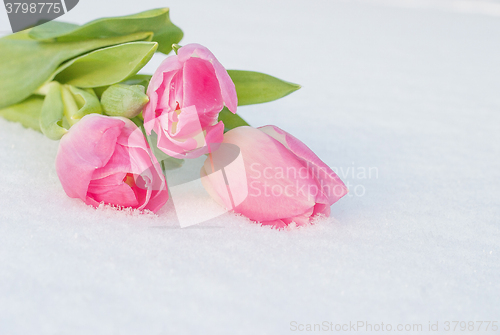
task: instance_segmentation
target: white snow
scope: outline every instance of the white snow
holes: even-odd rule
[[[96,210],[64,195],[53,166],[58,144],[20,125],[0,120],[0,166],[2,197],[0,201],[0,334],[280,334],[313,332],[293,331],[293,324],[368,322],[372,324],[423,324],[424,334],[430,322],[438,322],[441,333],[447,321],[500,321],[500,15],[485,15],[486,1],[423,1],[371,1],[285,0],[275,1],[183,0],[108,1],[84,0],[64,20],[82,23],[103,16],[114,16],[167,5],[171,8],[171,18],[186,32],[182,44],[195,42],[207,45],[227,68],[261,71],[302,85],[303,89],[277,102],[240,108],[240,114],[255,126],[276,124],[305,142],[350,185],[351,193],[333,206],[331,217],[306,228],[277,231],[259,226],[242,217],[227,213],[203,224],[180,229],[170,201],[158,216],[103,207]],[[152,72],[164,57],[158,54],[143,72]],[[193,213],[204,213],[203,205],[193,208]]]

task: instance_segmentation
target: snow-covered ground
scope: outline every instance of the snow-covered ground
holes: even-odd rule
[[[500,321],[500,20],[499,1],[394,1],[268,0],[236,1],[232,0],[110,1],[83,0],[64,18],[80,24],[98,17],[120,15],[163,6],[171,7],[171,19],[185,31],[184,43],[197,42],[208,46],[227,68],[257,70],[303,85],[302,89],[281,101],[241,108],[240,113],[253,125],[276,124],[305,142],[350,185],[351,193],[332,207],[332,215],[313,226],[289,231],[277,231],[255,225],[243,217],[227,214],[197,226],[180,229],[171,202],[156,216],[103,208],[96,210],[64,195],[53,166],[58,144],[16,124],[0,120],[0,171],[1,176],[0,225],[0,335],[23,334],[265,334],[311,333],[298,325],[363,323],[392,325],[422,324],[423,334],[438,321],[440,332],[445,332],[446,321]],[[157,55],[144,71],[151,73],[165,56]]]

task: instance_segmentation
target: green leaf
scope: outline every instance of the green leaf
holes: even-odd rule
[[[63,125],[64,107],[61,89],[61,85],[57,82],[51,82],[48,92],[43,103],[40,119],[40,128],[45,136],[53,140],[58,140],[68,131]]]
[[[152,75],[140,74],[136,74],[119,83],[119,84],[130,85],[140,85],[145,86],[146,90],[152,77]],[[94,90],[98,97],[101,98],[103,93],[110,87],[108,86],[103,86],[99,87],[94,87]]]
[[[281,98],[299,89],[301,86],[293,83],[287,82],[263,73],[249,71],[233,70],[229,70],[227,71],[234,83],[236,88],[239,106],[255,104],[273,101]]]
[[[130,85],[141,85],[145,87],[147,90],[147,88],[152,77],[152,75],[142,74],[137,74],[135,75],[130,77],[126,80],[122,82],[121,83],[121,84]]]
[[[39,123],[40,114],[41,112],[44,99],[42,96],[37,95],[33,95],[28,98],[19,104],[13,105],[3,109],[0,109],[0,116],[1,116],[10,121],[17,122],[21,123],[24,127],[31,128],[38,131],[41,131]]]
[[[74,24],[60,21],[53,20],[45,23],[41,25],[36,26],[28,31],[29,38],[40,40],[44,40],[43,36],[52,36],[63,35],[71,32],[80,27],[78,24]]]
[[[31,95],[44,83],[48,80],[61,63],[80,55],[99,48],[135,41],[150,40],[153,34],[149,33],[140,33],[124,36],[92,40],[76,42],[54,43],[44,43],[27,38],[28,31],[23,31],[0,39],[0,109],[5,107],[21,102]]]
[[[71,86],[64,85],[62,88],[62,94],[64,106],[64,114],[68,122],[71,126],[73,125],[86,115],[92,113],[103,114],[101,103],[92,89],[81,89]]]
[[[219,118],[218,119],[219,121],[223,121],[224,125],[224,128],[225,132],[226,132],[234,128],[242,126],[249,126],[249,124],[237,114],[234,114],[226,107],[225,106],[219,114]]]
[[[82,26],[70,27],[66,25],[57,24],[52,21],[42,25],[37,26],[31,29],[30,37],[38,40],[51,42],[52,41],[62,42],[73,41],[79,41],[89,39],[96,39],[106,37],[113,37],[126,35],[139,32],[153,32],[153,41],[159,43],[158,51],[167,54],[172,50],[172,44],[179,43],[183,36],[182,30],[173,24],[169,17],[169,8],[159,8],[132,15],[119,17],[103,18],[92,21]]]
[[[67,62],[54,72],[53,79],[62,83],[84,88],[88,88],[111,85],[122,81],[135,74],[150,60],[157,48],[158,44],[154,42],[131,42],[101,49],[94,51]]]

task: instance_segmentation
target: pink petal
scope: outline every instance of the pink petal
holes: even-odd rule
[[[184,109],[179,116],[179,124],[178,122],[179,131],[173,134],[167,130],[171,123],[167,115],[163,115],[158,118],[160,122],[155,127],[155,131],[158,135],[158,148],[171,157],[180,158],[195,158],[207,153],[210,151],[209,145],[214,145],[223,141],[223,136],[224,126],[222,122],[219,122],[215,125],[206,127],[204,131],[198,126],[196,109],[192,106]]]
[[[238,127],[225,134],[223,143],[230,143],[239,147],[245,164],[248,196],[240,205],[236,206],[235,212],[241,213],[254,220],[261,221],[270,221],[300,215],[315,205],[314,196],[309,193],[309,186],[316,186],[316,181],[306,170],[302,161],[296,159],[295,155],[285,148],[282,144],[258,130],[250,127]],[[212,183],[213,188],[221,197],[226,191],[226,185],[215,179]],[[300,171],[304,171],[302,178],[295,178],[286,176],[286,171]],[[234,192],[244,192],[243,188],[230,188]],[[209,159],[205,163],[205,170],[210,172]],[[277,175],[282,170],[285,174]]]
[[[139,203],[136,195],[133,189],[127,184],[124,183],[114,188],[109,188],[108,190],[101,193],[88,193],[89,197],[94,199],[97,202],[101,202],[118,206],[127,207],[137,208]]]
[[[173,128],[169,119],[169,127],[168,131],[169,135],[174,138],[181,139],[188,139],[194,137],[203,131],[203,128],[200,122],[199,115],[195,106],[191,106],[182,108],[180,113],[177,117],[177,123],[175,129],[175,133],[171,131]]]
[[[115,187],[122,185],[127,174],[126,172],[120,172],[122,173],[117,173],[109,175],[99,179],[92,179],[89,185],[88,192],[98,194],[104,193]]]
[[[168,57],[163,61],[155,72],[148,86],[148,90],[155,91],[160,87],[164,80],[164,73],[172,72],[176,72],[176,71],[181,69],[183,64],[179,61],[179,57],[177,55],[173,55]]]
[[[237,99],[236,90],[234,84],[226,70],[211,52],[204,46],[197,44],[189,44],[179,49],[178,52],[179,62],[185,62],[190,57],[198,57],[212,63],[221,89],[222,98],[225,104],[231,112],[236,113],[237,107]]]
[[[184,92],[183,101],[183,106],[195,106],[199,116],[199,121],[203,128],[213,123],[216,119],[218,114],[222,109],[224,105],[220,87],[213,67],[211,63],[205,60],[198,58],[188,58],[184,64],[183,79],[183,88]]]
[[[143,115],[145,123],[145,129],[148,135],[151,134],[151,130],[153,129],[153,124],[151,121],[155,119],[159,101],[161,97],[158,96],[158,94],[162,95],[164,91],[170,87],[170,82],[175,73],[182,68],[182,64],[179,62],[178,57],[176,55],[166,58],[155,72],[148,86],[147,93],[149,100],[148,104],[144,107]],[[169,86],[165,86],[160,91],[159,89],[165,81]],[[166,106],[160,106],[161,109]]]
[[[157,213],[165,204],[168,200],[168,192],[167,188],[159,191],[153,191],[150,199],[149,200],[142,209],[144,209],[154,212],[152,213]]]
[[[264,226],[270,226],[276,229],[284,229],[288,224],[283,221],[284,220],[278,219],[277,220],[265,221],[264,221],[260,223]]]
[[[62,185],[66,193],[71,197],[78,197],[85,201],[88,186],[93,173],[97,169],[105,165],[109,160],[114,152],[116,140],[120,132],[124,125],[123,121],[96,114],[89,114],[84,117],[76,124],[71,129],[65,136],[61,139],[56,160],[56,170]]]
[[[183,90],[182,85],[183,70],[181,69],[174,71],[163,73],[163,81],[160,87],[155,91],[158,97],[158,102],[156,108],[156,117],[159,111],[168,113],[176,110],[178,105],[182,103],[182,94]]]
[[[170,80],[167,78],[164,79],[166,84],[167,91],[166,91],[164,96],[169,99],[161,103],[161,107],[166,109],[170,112],[189,105],[185,104],[184,97],[184,87],[183,85],[184,71],[183,67],[175,72],[175,74]],[[167,103],[169,108],[167,109]]]
[[[80,198],[88,204],[96,207],[102,202],[119,206],[143,209],[158,210],[168,199],[168,193],[165,180],[162,174],[158,163],[152,154],[140,129],[130,120],[123,118],[115,118],[94,114],[90,114],[83,118],[62,138],[56,160],[56,169],[64,189],[69,196]],[[144,180],[148,180],[148,187],[141,188],[135,183]]]
[[[302,142],[290,134],[275,126],[264,126],[257,129],[272,137],[281,143],[299,158],[305,162],[310,170],[318,181],[322,191],[321,193],[322,197],[317,199],[318,202],[324,202],[330,206],[349,192],[340,178],[310,149]]]
[[[130,155],[127,148],[119,144],[116,144],[114,152],[107,164],[103,167],[95,170],[92,176],[92,179],[99,179],[104,178],[113,174],[120,173],[127,173],[131,170],[130,165]]]

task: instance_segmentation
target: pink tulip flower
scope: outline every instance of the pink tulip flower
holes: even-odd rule
[[[213,199],[230,210],[244,215],[253,220],[279,228],[284,228],[293,222],[298,226],[309,224],[314,216],[321,214],[329,217],[331,205],[347,194],[348,190],[340,178],[303,143],[291,135],[275,126],[266,126],[257,129],[249,127],[239,127],[226,132],[221,148],[207,158],[201,172],[203,185]],[[226,167],[221,167],[220,161],[227,160],[228,155],[221,151],[224,147],[225,143],[239,148],[242,162],[237,161],[222,163]]]
[[[142,132],[133,122],[125,118],[117,117],[109,117],[97,114],[90,114],[85,116],[68,131],[61,139],[56,160],[56,171],[66,193],[69,197],[82,199],[86,204],[96,207],[101,203],[109,204],[122,207],[128,207],[156,212],[168,201],[168,192],[166,182],[156,159],[149,148]]]
[[[209,152],[209,144],[222,142],[224,126],[222,122],[218,122],[218,115],[225,104],[231,112],[236,113],[237,101],[235,86],[225,69],[208,49],[198,44],[189,44],[179,49],[177,55],[171,56],[164,60],[151,79],[147,92],[150,101],[146,106],[143,113],[146,131],[149,136],[152,130],[157,134],[157,142],[158,148],[170,156],[178,158],[194,158]]]

